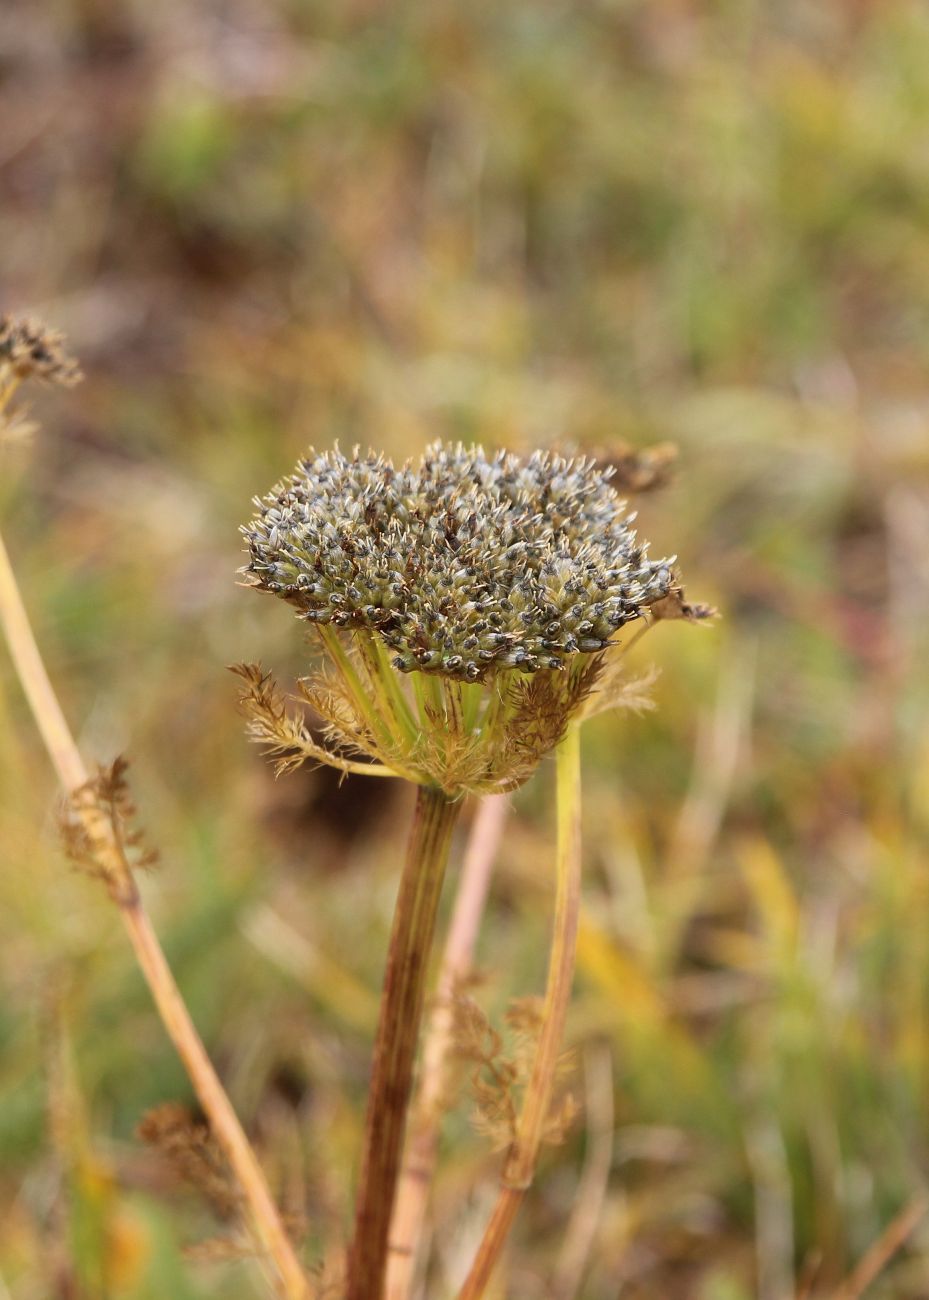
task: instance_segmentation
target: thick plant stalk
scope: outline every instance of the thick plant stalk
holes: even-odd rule
[[[579,725],[571,725],[557,750],[557,821],[556,894],[552,944],[540,1034],[514,1140],[504,1166],[499,1196],[468,1276],[460,1292],[458,1300],[481,1300],[498,1262],[526,1190],[531,1185],[549,1111],[570,995],[575,961],[580,901],[581,851],[581,801]]]
[[[310,1300],[312,1292],[279,1215],[261,1167],[217,1075],[188,1012],[117,843],[110,831],[100,850],[113,860],[107,863],[120,887],[111,889],[137,959],[166,1030],[179,1055],[214,1134],[237,1179],[246,1204],[257,1244],[273,1265],[283,1295],[289,1300]],[[86,784],[89,776],[42,661],[4,543],[0,536],[0,621],[16,670],[36,722],[64,790],[70,795]],[[88,832],[98,838],[107,832],[91,809],[76,809],[88,825]]]
[[[422,1053],[422,1072],[390,1230],[390,1253],[387,1277],[387,1300],[407,1300],[411,1294],[431,1181],[435,1165],[446,1080],[446,1066],[452,1039],[452,998],[456,986],[471,970],[474,948],[487,896],[493,866],[507,814],[508,801],[505,795],[491,795],[479,801],[465,852],[438,980],[436,1004],[429,1021]]]
[[[451,835],[461,805],[435,787],[420,786],[399,892],[387,960],[367,1110],[363,1156],[356,1210],[354,1234],[349,1255],[346,1300],[381,1300],[384,1288],[390,1224],[399,1172],[429,960]]]

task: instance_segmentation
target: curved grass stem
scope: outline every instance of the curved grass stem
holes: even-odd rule
[[[460,1292],[458,1300],[481,1300],[501,1255],[526,1190],[530,1187],[550,1108],[572,984],[575,960],[580,902],[581,840],[581,799],[579,726],[572,724],[557,750],[557,819],[556,894],[553,932],[541,1030],[514,1140],[504,1165],[499,1196],[468,1276]]]
[[[274,1267],[282,1294],[289,1300],[310,1300],[312,1292],[281,1220],[263,1171],[194,1026],[111,828],[101,851],[112,857],[113,874],[124,883],[118,891],[112,891],[137,959],[166,1030],[179,1055],[213,1131],[241,1188],[257,1245]],[[71,795],[87,783],[88,772],[74,740],[42,660],[2,537],[0,537],[0,620],[18,676],[41,735],[65,792]],[[102,830],[91,809],[77,812],[94,823],[87,828],[97,838]]]
[[[423,786],[418,788],[416,808],[401,879],[387,961],[367,1109],[363,1157],[357,1200],[354,1232],[349,1258],[346,1300],[381,1300],[385,1283],[390,1224],[399,1173],[417,1042],[422,1014],[429,959],[452,831],[461,806],[435,787]]]

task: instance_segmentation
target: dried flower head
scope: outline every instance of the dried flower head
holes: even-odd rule
[[[0,317],[0,447],[27,440],[36,429],[23,410],[12,409],[9,403],[21,383],[32,378],[65,386],[72,386],[80,380],[81,372],[75,360],[65,352],[61,334],[30,320],[15,320],[5,315]]]
[[[72,386],[80,380],[81,372],[77,363],[64,349],[62,335],[57,331],[49,329],[38,322],[29,319],[17,320],[5,315],[0,318],[0,387],[8,374],[20,381],[32,378],[64,386]]]
[[[665,442],[649,448],[641,449],[624,444],[595,454],[597,462],[612,468],[615,474],[614,482],[622,491],[632,493],[646,493],[664,487],[671,481],[678,454],[676,445]]]
[[[103,881],[114,898],[125,899],[135,894],[134,872],[153,868],[158,862],[158,852],[148,844],[144,833],[136,823],[137,810],[127,780],[128,761],[120,755],[110,764],[99,765],[94,775],[68,797],[61,814],[60,827],[65,852],[73,865],[86,874]]]
[[[513,998],[504,1014],[508,1043],[466,989],[459,984],[450,995],[453,1057],[468,1068],[470,1088],[474,1104],[473,1123],[478,1132],[489,1138],[498,1151],[510,1146],[517,1138],[522,1096],[529,1085],[539,1037],[543,1023],[544,1003],[537,997]],[[577,1111],[573,1098],[566,1092],[550,1107],[542,1129],[542,1140],[556,1145],[563,1140]],[[557,1074],[565,1074],[571,1062],[571,1053],[564,1053],[557,1063]]]
[[[539,452],[524,460],[504,452],[490,457],[479,447],[432,445],[416,463],[395,467],[381,454],[312,453],[264,498],[256,498],[257,515],[242,529],[249,547],[246,583],[284,598],[317,630],[329,668],[301,682],[301,694],[325,724],[323,743],[313,738],[300,717],[291,716],[267,676],[257,666],[239,666],[252,736],[277,755],[281,770],[306,758],[432,784],[450,792],[508,790],[523,781],[560,738],[603,674],[605,652],[621,628],[676,591],[670,560],[651,560],[631,527],[633,518],[609,482],[612,470]],[[376,762],[366,767],[355,761],[359,753]]]
[[[563,668],[567,657],[603,650],[617,630],[671,590],[669,561],[650,561],[606,472],[583,459],[572,461],[538,451],[525,461],[504,452],[488,458],[481,448],[433,445],[418,464],[395,469],[382,455],[345,456],[337,450],[301,461],[296,472],[256,503],[260,512],[244,530],[252,559],[245,572],[254,584],[289,599],[309,621],[374,632],[395,652],[395,666],[474,682],[505,667],[527,672]]]
[[[231,1177],[224,1157],[207,1124],[195,1119],[187,1107],[179,1103],[167,1102],[150,1109],[144,1114],[137,1127],[137,1135],[144,1142],[160,1151],[179,1178],[200,1192],[221,1219],[230,1219],[241,1211],[241,1195]]]

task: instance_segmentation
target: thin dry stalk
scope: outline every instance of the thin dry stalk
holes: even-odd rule
[[[554,1300],[573,1300],[578,1295],[596,1234],[605,1199],[612,1164],[614,1123],[612,1054],[609,1045],[601,1041],[590,1046],[585,1058],[586,1105],[587,1119],[587,1150],[583,1170],[556,1269],[552,1291]]]
[[[538,1154],[550,1109],[574,972],[580,902],[581,846],[581,795],[579,725],[570,726],[557,751],[557,810],[558,830],[555,915],[541,1030],[514,1140],[505,1163],[500,1194],[471,1269],[459,1295],[459,1300],[481,1300],[498,1262],[522,1200],[533,1179]]]
[[[384,1290],[390,1225],[399,1173],[417,1042],[422,1015],[429,960],[451,835],[461,806],[436,787],[420,785],[389,946],[367,1109],[363,1158],[357,1199],[354,1231],[349,1257],[346,1300],[380,1300]]]
[[[833,1300],[859,1300],[905,1243],[929,1209],[929,1198],[920,1193],[894,1218],[881,1235],[866,1252],[851,1274],[834,1295]]]
[[[678,952],[687,919],[691,916],[705,877],[703,869],[712,850],[730,799],[749,732],[755,684],[755,651],[749,643],[721,662],[718,692],[712,717],[705,719],[698,739],[690,786],[667,852],[671,873],[666,931],[662,939],[665,965],[671,968]]]
[[[782,1300],[794,1290],[794,1207],[788,1157],[781,1129],[772,1111],[759,1096],[745,1125],[745,1142],[747,1161],[754,1192],[756,1279],[757,1300]]]
[[[467,845],[437,986],[436,1002],[425,1037],[422,1061],[422,1077],[414,1110],[414,1127],[407,1146],[390,1232],[390,1255],[387,1278],[387,1300],[407,1300],[412,1291],[427,1204],[436,1158],[440,1123],[447,1084],[446,1069],[452,1038],[452,999],[455,989],[471,972],[475,944],[487,896],[493,866],[507,816],[508,802],[504,795],[488,796],[478,804]]]
[[[197,1033],[149,920],[123,854],[113,834],[90,805],[75,804],[76,815],[85,820],[88,834],[113,861],[104,863],[121,886],[110,891],[118,907],[133,948],[164,1025],[180,1057],[214,1133],[240,1184],[258,1244],[274,1265],[282,1293],[289,1300],[308,1300],[312,1293],[292,1245],[286,1233],[260,1165]],[[2,537],[0,537],[0,620],[16,670],[37,725],[65,792],[71,796],[87,785],[89,777],[43,663]]]

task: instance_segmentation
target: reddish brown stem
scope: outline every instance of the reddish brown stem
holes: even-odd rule
[[[451,835],[460,806],[437,788],[419,787],[416,808],[400,885],[388,955],[368,1101],[363,1159],[357,1200],[354,1235],[350,1251],[346,1300],[382,1300],[388,1251],[389,1231],[399,1172],[429,960]]]
[[[436,1159],[444,1095],[446,1091],[448,1058],[452,1044],[453,998],[456,986],[471,970],[474,949],[488,891],[492,869],[507,814],[508,797],[494,794],[481,800],[475,814],[463,860],[438,981],[436,1005],[424,1035],[420,1083],[395,1204],[390,1233],[390,1259],[387,1276],[387,1300],[410,1300],[431,1181]]]

